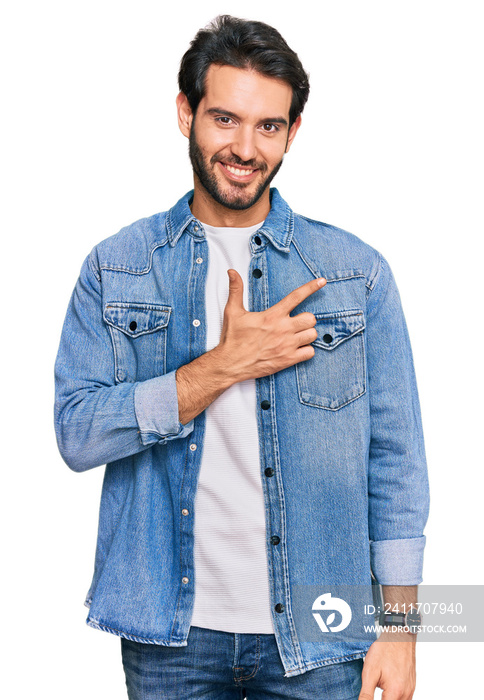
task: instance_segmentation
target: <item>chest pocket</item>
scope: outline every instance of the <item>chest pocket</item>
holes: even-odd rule
[[[110,302],[104,308],[104,319],[110,328],[113,345],[115,361],[115,376],[117,382],[128,382],[141,381],[166,373],[166,335],[171,312],[171,307],[165,305],[123,302]]]
[[[316,327],[319,336],[312,344],[315,349],[314,357],[296,365],[296,373],[299,397],[300,401],[305,404],[329,410],[337,410],[364,394],[366,389],[365,375],[366,376],[364,342],[363,333],[365,325],[363,312],[355,310],[330,313],[314,313],[317,320]]]

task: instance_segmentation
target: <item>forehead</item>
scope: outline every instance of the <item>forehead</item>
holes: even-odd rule
[[[279,79],[266,76],[252,69],[243,69],[225,65],[221,66],[212,64],[207,71],[205,86],[205,94],[200,104],[204,110],[219,107],[241,115],[261,114],[264,118],[280,116],[288,117],[292,100],[292,89],[289,83]]]

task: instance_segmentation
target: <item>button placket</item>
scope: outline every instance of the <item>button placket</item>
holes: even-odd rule
[[[194,420],[194,427],[186,442],[186,466],[179,495],[180,511],[179,523],[180,533],[180,541],[179,558],[182,575],[180,585],[180,599],[173,626],[173,635],[180,638],[185,636],[193,604],[194,586],[194,523],[193,512],[200,464],[201,452],[198,448],[202,443],[204,421],[197,416]],[[189,257],[191,268],[187,281],[188,293],[186,312],[188,319],[189,337],[187,354],[191,361],[206,351],[205,302],[205,289],[209,256],[208,245],[202,232],[198,226],[198,236],[191,236]]]
[[[278,451],[275,443],[278,439],[274,413],[275,379],[270,375],[256,379],[258,407],[258,423],[260,451],[263,460],[261,477],[266,507],[266,529],[268,533],[277,532],[281,534],[268,537],[274,551],[268,561],[272,571],[271,600],[274,612],[279,613],[274,617],[282,635],[291,635],[295,632],[289,601],[287,597],[287,582],[289,577],[286,550],[283,544],[285,533],[285,520],[283,486],[279,471]],[[254,311],[264,311],[270,306],[268,290],[267,265],[267,257],[270,250],[265,247],[253,255],[249,272],[249,310]]]

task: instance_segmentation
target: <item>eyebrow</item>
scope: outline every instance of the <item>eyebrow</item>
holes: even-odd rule
[[[206,114],[216,115],[220,115],[236,119],[241,119],[237,114],[221,108],[211,108],[206,110]],[[283,117],[270,117],[263,119],[259,120],[260,123],[273,123],[288,126],[288,121]]]

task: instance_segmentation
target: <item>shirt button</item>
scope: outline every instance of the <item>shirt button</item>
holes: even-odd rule
[[[188,576],[187,578],[186,576],[182,578],[182,583],[187,584],[189,581]]]
[[[331,343],[333,339],[333,337],[329,334],[325,334],[323,337],[323,341],[326,343]]]
[[[193,320],[193,325],[196,327],[200,326],[200,320],[196,319]]]
[[[197,445],[195,443],[191,443],[193,444],[190,444],[189,448],[192,452],[196,450],[197,449]]]
[[[129,325],[129,327],[131,331],[135,331],[137,328],[137,323],[136,321],[132,321]]]
[[[263,410],[267,410],[269,409],[271,404],[270,403],[268,400],[263,400],[261,403],[261,407]]]
[[[260,237],[259,236],[255,236],[254,238],[254,242],[258,245],[261,245],[262,241]]]
[[[257,268],[252,271],[253,278],[254,277],[258,279],[262,276],[262,271],[259,269]]]
[[[194,231],[197,232],[198,232],[199,228],[196,224],[194,227]]]
[[[270,540],[272,545],[278,545],[280,542],[280,538],[277,536],[272,536]]]
[[[274,474],[274,469],[269,467],[267,467],[264,471],[265,476],[268,477],[272,477]]]
[[[181,510],[182,514],[182,515],[187,516],[189,513],[188,509],[185,508]]]
[[[197,259],[196,257],[196,262],[197,264],[201,264],[203,262],[203,258],[199,257]]]
[[[281,603],[279,603],[275,605],[275,608],[276,612],[280,613],[284,612],[285,609],[283,604]]]

